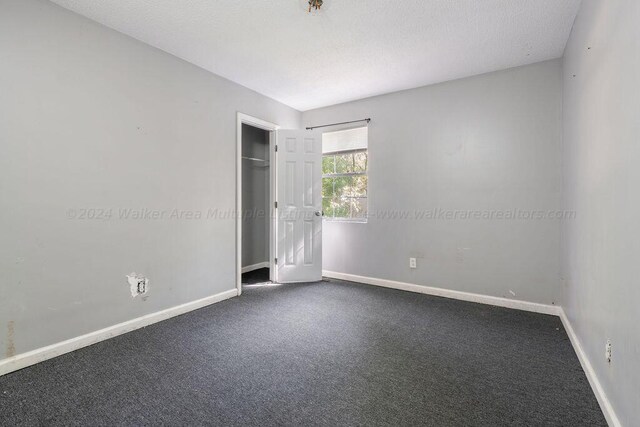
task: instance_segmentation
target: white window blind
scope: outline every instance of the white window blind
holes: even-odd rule
[[[322,140],[323,153],[329,153],[341,151],[362,150],[366,150],[368,145],[368,127],[363,127],[359,128],[345,130],[325,133],[324,132]]]

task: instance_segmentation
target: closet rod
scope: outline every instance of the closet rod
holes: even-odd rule
[[[367,119],[362,119],[358,120],[350,121],[345,122],[328,124],[310,127],[306,127],[306,130],[312,130],[318,128],[341,125],[355,123],[366,121],[368,124],[371,120],[371,118],[365,118]]]
[[[250,157],[242,156],[242,160],[243,159],[254,161],[267,162],[269,161],[264,159],[254,158]]]

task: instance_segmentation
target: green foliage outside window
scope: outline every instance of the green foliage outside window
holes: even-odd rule
[[[323,210],[325,218],[362,220],[366,218],[367,210],[367,180],[368,154],[365,150],[324,154],[322,163],[323,175],[322,184]]]

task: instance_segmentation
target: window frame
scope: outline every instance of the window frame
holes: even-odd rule
[[[325,174],[323,169],[322,179],[329,178],[352,177],[359,176],[363,176],[367,177],[366,196],[341,196],[350,199],[366,199],[366,211],[364,217],[355,218],[351,217],[331,217],[325,216],[323,210],[323,221],[333,222],[368,223],[369,191],[369,184],[368,180],[369,170],[369,152],[368,148],[347,149],[343,150],[336,150],[322,153],[322,157],[339,155],[361,153],[366,153],[367,157],[366,169],[362,172],[347,172],[341,173],[335,172],[336,168],[335,156],[334,159],[334,173]],[[323,201],[326,198],[322,197]]]

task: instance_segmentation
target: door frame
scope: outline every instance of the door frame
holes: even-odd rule
[[[277,155],[276,148],[277,136],[276,132],[281,126],[240,112],[237,112],[236,153],[236,213],[235,217],[236,227],[236,280],[237,294],[241,296],[242,290],[242,219],[243,215],[242,210],[242,124],[246,124],[258,128],[269,131],[269,174],[270,178],[269,201],[269,212],[270,218],[269,225],[269,256],[270,280],[277,282],[277,271],[275,267],[275,259],[277,252],[277,210],[275,207],[277,183]]]

